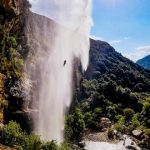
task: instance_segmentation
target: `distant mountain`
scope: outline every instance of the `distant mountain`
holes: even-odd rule
[[[136,63],[147,69],[150,69],[150,55],[147,56],[137,61]]]
[[[132,91],[138,91],[139,89],[138,87],[140,86],[140,90],[141,90],[144,92],[148,90],[149,92],[150,88],[150,71],[147,70],[143,68],[137,64],[122,56],[120,53],[116,52],[114,48],[106,42],[100,41],[91,40],[90,57],[90,61],[88,69],[86,73],[86,78],[89,79],[99,79],[108,78],[108,80],[112,80],[116,82],[119,86],[120,85],[125,88],[129,88]]]

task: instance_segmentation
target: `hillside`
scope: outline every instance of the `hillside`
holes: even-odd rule
[[[150,55],[147,56],[141,59],[136,62],[138,64],[146,69],[150,69]]]
[[[108,44],[108,43],[100,41],[97,41],[91,40],[90,57],[90,61],[88,69],[86,72],[86,78],[89,79],[99,79],[104,77],[105,75],[113,81],[114,81],[119,85],[120,85],[125,88],[127,87],[128,88],[132,91],[138,92],[140,91],[149,92],[150,90],[150,71],[144,69],[138,65],[128,59],[124,57],[119,53],[115,51],[115,49]]]
[[[119,132],[132,135],[132,131],[136,129],[142,130],[145,137],[141,143],[139,140],[139,145],[146,148],[149,147],[149,142],[146,138],[149,134],[150,123],[148,118],[150,107],[150,71],[144,69],[115,51],[115,49],[107,43],[102,41],[96,41],[91,39],[90,55],[90,59],[89,66],[87,70],[84,75],[81,73],[77,73],[78,77],[81,79],[80,86],[77,87],[76,92],[76,104],[73,109],[71,114],[68,118],[68,130],[74,133],[71,137],[74,138],[79,137],[82,130],[84,133],[84,128],[97,132],[102,131],[103,128],[100,123],[100,118],[104,117],[109,118],[113,125],[113,127],[108,130],[112,131],[115,129]],[[79,124],[81,130],[75,130],[71,127],[77,124]],[[77,122],[77,115],[79,118],[79,122]],[[72,121],[75,116],[76,120]]]

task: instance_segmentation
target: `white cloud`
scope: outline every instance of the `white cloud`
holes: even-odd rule
[[[117,40],[113,40],[108,42],[109,41],[105,39],[105,38],[97,36],[91,35],[90,34],[90,38],[95,39],[93,40],[97,40],[106,41],[110,44],[118,44],[126,40],[129,40],[131,38],[129,37],[124,37],[123,39]]]
[[[150,45],[145,45],[147,46],[143,46],[136,48],[136,49],[141,51],[150,50]]]
[[[132,38],[130,37],[123,37],[122,39],[114,40],[113,40],[108,43],[113,44],[118,44],[123,42],[127,40],[130,40]]]
[[[118,44],[122,42],[122,40],[114,40],[109,42],[111,44]]]
[[[94,36],[95,35],[90,35],[90,38],[95,40],[99,40],[103,41],[106,40],[102,37]]]
[[[126,55],[127,57],[134,61],[138,61],[137,60],[142,58],[150,54],[150,45],[144,45],[146,46],[141,46],[136,48],[133,52]]]

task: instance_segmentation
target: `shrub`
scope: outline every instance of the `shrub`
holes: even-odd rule
[[[115,118],[114,117],[117,113],[114,106],[113,105],[111,106],[106,107],[107,117],[111,119]]]
[[[9,47],[17,48],[15,47],[17,47],[17,43],[15,37],[8,37],[6,42]]]
[[[84,119],[85,122],[87,128],[88,126],[90,128],[92,125],[93,116],[91,112],[87,112],[86,114],[85,112]]]
[[[81,136],[81,135],[83,132],[85,128],[85,126],[84,117],[80,109],[81,108],[76,108],[73,114],[69,115],[67,119],[67,125],[69,129],[70,127],[69,131],[72,135],[72,137],[70,138],[77,139]]]
[[[118,131],[122,133],[125,133],[125,129],[124,125],[117,123],[114,125],[114,128]]]
[[[45,143],[41,146],[41,150],[59,150],[59,148],[56,142],[57,141],[50,141],[52,142],[47,142]]]
[[[149,120],[150,112],[150,103],[148,99],[144,104],[143,107],[143,111],[142,112],[145,124],[149,129],[150,126],[150,118]]]
[[[72,146],[70,145],[69,144],[64,142],[65,143],[61,143],[59,150],[70,150],[70,148],[68,148]]]
[[[140,126],[140,123],[138,119],[139,115],[140,114],[135,114],[132,118],[132,122],[131,122],[133,126],[133,128],[136,128]]]
[[[120,115],[120,117],[118,121],[119,124],[124,125],[125,123],[125,117]]]
[[[127,108],[123,110],[125,117],[127,121],[130,121],[135,113],[131,108]]]
[[[114,126],[115,129],[120,132],[124,133],[125,131],[125,117],[121,115],[119,115],[116,117],[118,121],[117,122]]]
[[[28,135],[27,133],[23,132],[19,125],[15,122],[14,121],[10,121],[7,125],[6,124],[2,130],[2,135],[0,140],[3,142],[1,143],[15,148],[18,150],[67,150],[67,144],[63,143],[62,143],[59,147],[55,141],[47,142],[45,142],[41,141],[39,136],[37,135],[32,135],[34,134]]]
[[[102,115],[102,108],[95,108],[94,111],[94,115],[96,119],[97,117],[98,121]]]
[[[66,125],[65,128],[64,134],[65,140],[70,142],[71,139],[72,141],[73,136],[74,138],[72,126],[70,125]],[[69,122],[69,119],[68,120]]]
[[[91,109],[98,108],[96,107],[101,107],[105,104],[106,100],[107,99],[103,96],[105,95],[101,95],[97,92],[93,92],[92,96],[90,97],[92,97],[91,106],[90,104]]]
[[[5,100],[1,100],[0,98],[0,110],[8,106],[8,102]]]
[[[9,124],[5,125],[2,131],[2,135],[1,139],[2,137],[2,142],[7,145],[12,146],[16,145],[20,145],[21,142],[22,144],[22,139],[23,133],[20,127],[16,122],[10,121]]]
[[[24,150],[41,150],[41,145],[42,143],[39,136],[37,135],[29,135],[25,134],[21,137],[23,137],[23,143],[20,145],[22,146]]]
[[[108,131],[108,136],[111,140],[113,138],[114,134],[114,129],[113,128],[109,128]]]
[[[116,115],[114,119],[115,119],[116,123],[117,122],[124,116],[120,115]]]
[[[150,138],[150,129],[145,129],[144,132],[144,134]]]
[[[149,112],[150,108],[150,103],[149,102],[145,102],[143,106],[143,111],[148,112]]]

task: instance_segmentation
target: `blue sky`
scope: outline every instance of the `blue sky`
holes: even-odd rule
[[[150,0],[93,0],[93,11],[92,16],[94,23],[94,25],[91,32],[91,37],[109,42],[116,50],[132,60],[135,61],[149,54],[150,54]],[[51,0],[44,0],[44,4],[42,0],[30,0],[33,6],[32,10],[36,12],[37,13],[48,15],[49,11],[52,9],[50,4]]]
[[[136,60],[150,54],[150,0],[93,0],[93,15],[94,25],[91,32],[92,36],[96,38],[97,39],[101,39],[110,43],[116,50],[120,52],[125,56],[135,61]]]

